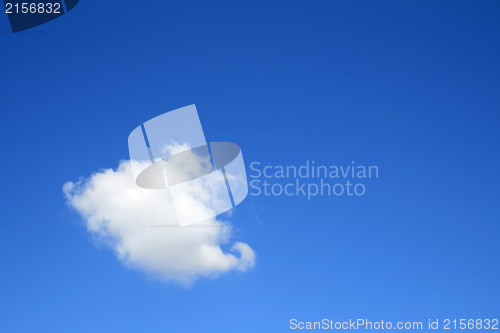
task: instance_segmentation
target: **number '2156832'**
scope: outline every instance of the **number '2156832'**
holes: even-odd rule
[[[61,14],[61,3],[40,3],[32,2],[30,3],[6,3],[6,9],[5,13],[8,14]]]
[[[442,322],[444,323],[443,329],[447,330],[451,329],[456,330],[499,330],[498,326],[499,320],[497,319],[446,319]]]

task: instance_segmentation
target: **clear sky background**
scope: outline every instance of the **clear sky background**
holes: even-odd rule
[[[500,120],[500,2],[489,0],[469,1],[172,1],[83,0],[70,14],[28,31],[12,35],[6,15],[0,15],[0,74],[2,178],[0,221],[0,332],[287,332],[290,318],[302,320],[365,318],[372,320],[425,321],[429,318],[498,318],[500,311],[500,178],[499,174]],[[301,164],[308,160],[326,164],[378,164],[381,178],[368,183],[366,195],[360,198],[247,197],[230,218],[235,228],[234,240],[246,241],[258,254],[256,266],[246,273],[230,272],[214,280],[202,279],[189,288],[149,280],[143,273],[125,268],[110,250],[94,242],[77,214],[68,208],[61,190],[63,184],[104,168],[116,167],[121,159],[128,158],[127,136],[138,124],[164,112],[196,103],[208,141],[231,141],[240,144],[247,166],[253,161],[269,164]]]

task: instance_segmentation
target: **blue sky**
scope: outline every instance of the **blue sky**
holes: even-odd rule
[[[372,320],[425,321],[429,318],[496,318],[500,312],[500,214],[499,205],[500,88],[499,1],[259,1],[245,2],[99,1],[83,0],[69,14],[31,30],[12,35],[6,16],[0,17],[1,59],[0,71],[2,123],[1,140],[3,182],[0,243],[0,332],[287,332],[291,318],[305,320],[364,318]],[[258,253],[256,267],[244,273],[230,272],[216,279],[201,279],[190,288],[148,280],[143,273],[125,268],[108,249],[92,240],[79,216],[67,206],[61,189],[64,184],[104,168],[116,167],[119,160],[128,158],[127,136],[139,123],[172,109],[196,103],[207,140],[239,143],[247,166],[254,160],[267,164],[300,164],[310,159],[322,164],[377,164],[380,169],[380,179],[370,181],[366,195],[359,198],[248,197],[233,213],[234,239],[246,242]]]

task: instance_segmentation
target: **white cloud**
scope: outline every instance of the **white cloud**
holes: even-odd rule
[[[63,189],[69,204],[83,217],[89,232],[112,248],[119,258],[126,266],[144,271],[150,276],[166,281],[173,281],[187,286],[200,277],[216,277],[222,273],[233,270],[244,271],[255,266],[255,253],[246,243],[236,242],[229,251],[224,251],[220,246],[229,242],[231,227],[229,223],[213,219],[203,222],[197,226],[182,228],[173,227],[177,222],[176,212],[166,190],[149,190],[140,188],[135,184],[132,166],[136,161],[123,161],[117,170],[107,169],[94,174],[89,178],[77,183],[69,182],[64,185]],[[203,189],[198,189],[197,196],[188,198],[193,209],[208,209],[198,198],[204,196]]]
[[[171,140],[170,144],[165,145],[161,150],[164,156],[168,156],[176,154],[191,149],[190,145],[186,143],[180,144],[177,142],[173,140]]]

